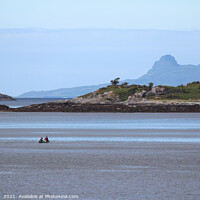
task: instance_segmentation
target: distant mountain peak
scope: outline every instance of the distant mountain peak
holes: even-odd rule
[[[161,68],[165,68],[174,67],[178,66],[178,64],[175,58],[176,57],[174,57],[170,55],[165,55],[161,57],[159,61],[156,61],[152,68],[154,70]]]
[[[176,60],[175,57],[174,57],[170,55],[165,55],[161,57],[159,61],[159,62],[164,63],[169,62],[167,63],[171,63],[175,65],[178,65]]]
[[[163,55],[159,60],[155,62],[152,68],[144,75],[137,79],[133,80],[124,80],[130,84],[148,84],[149,82],[153,82],[155,86],[156,85],[165,85],[176,86],[182,84],[186,84],[195,81],[200,81],[200,65],[182,65],[178,64],[174,57],[170,55]]]
[[[121,82],[127,82],[130,84],[140,84],[138,85],[144,84],[148,85],[151,81],[152,82],[156,85],[166,85],[175,86],[183,84],[186,84],[195,81],[200,81],[200,65],[179,65],[173,56],[169,55],[164,55],[157,61],[155,63],[151,69],[144,75],[137,79],[128,79]],[[70,98],[80,96],[94,91],[102,87],[106,87],[109,83],[105,84],[89,86],[85,86],[70,88],[61,89],[46,91],[31,92],[25,93],[19,96],[21,98],[41,98],[50,97],[59,98],[63,97]]]
[[[161,57],[159,61],[156,62],[161,65],[166,65],[167,66],[168,65],[177,66],[178,64],[175,58],[176,57],[174,57],[170,55],[165,55]]]

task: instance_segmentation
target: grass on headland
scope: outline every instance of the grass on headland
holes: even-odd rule
[[[200,82],[196,80],[196,82],[189,83],[186,85],[181,85],[176,87],[170,86],[163,86],[161,85],[158,87],[165,88],[165,94],[156,96],[154,94],[144,98],[153,100],[158,98],[161,100],[191,100],[189,101],[195,100],[199,100],[200,98]],[[134,94],[143,90],[148,91],[152,90],[149,86],[143,85],[134,85],[136,84],[130,85],[125,86],[127,85],[120,84],[122,85],[110,85],[106,87],[101,88],[96,91],[94,91],[98,94],[104,94],[102,93],[113,91],[113,95],[119,95],[121,101],[125,101],[129,98],[128,97]],[[93,93],[89,93],[82,96],[80,97],[86,98],[88,97]]]
[[[148,86],[144,85],[132,85],[124,86],[123,84],[121,85],[110,85],[106,87],[101,88],[96,91],[97,94],[104,94],[102,93],[113,91],[114,96],[115,95],[119,95],[121,101],[123,101],[127,100],[129,96],[135,94],[137,92],[139,92],[143,90],[148,90]],[[92,93],[89,93],[87,94],[80,97],[86,98],[89,97]]]

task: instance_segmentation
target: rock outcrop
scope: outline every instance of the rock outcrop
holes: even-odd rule
[[[154,95],[156,97],[160,96],[158,95],[162,95],[166,94],[166,92],[165,88],[164,88],[160,86],[156,86],[154,87],[149,91],[143,90],[132,95],[128,97],[128,99],[123,103],[127,105],[130,104],[135,104],[137,102],[144,102],[149,103],[152,101],[148,101],[147,99],[144,98],[146,97],[150,97],[148,96]]]
[[[4,94],[0,94],[0,101],[14,101],[15,99],[9,96]]]
[[[74,103],[67,101],[69,102],[61,103],[54,103],[56,102],[49,103],[37,104],[29,106],[17,108],[11,108],[7,111],[20,112],[123,112],[127,113],[138,112],[200,112],[200,104],[191,104],[193,105],[181,104],[177,105],[173,104],[163,104],[143,103],[131,105],[117,104],[84,104]]]
[[[8,111],[9,109],[9,107],[5,105],[0,105],[0,111]]]
[[[113,104],[107,103],[109,104],[103,103],[104,104],[86,103],[74,103],[74,102],[70,100],[65,100],[67,101],[50,102],[41,104],[33,104],[33,105],[16,108],[8,108],[10,107],[4,105],[0,105],[0,111],[13,112],[123,112],[127,113],[138,112],[196,112],[200,113],[200,103],[175,103],[177,102],[171,103],[157,103],[144,100],[130,104],[125,104],[117,103]]]
[[[155,94],[155,96],[160,95],[165,95],[166,93],[166,92],[165,88],[164,88],[160,86],[155,86],[157,87],[153,87],[151,91],[150,90],[151,94]],[[149,96],[148,91],[146,95]]]
[[[74,98],[72,100],[73,103],[88,104],[125,104],[125,105],[138,102],[143,102],[148,101],[144,98],[152,95],[157,96],[166,94],[165,93],[165,88],[163,88],[160,86],[154,86],[150,91],[142,90],[140,92],[136,92],[136,93],[128,97],[129,98],[125,101],[120,101],[120,99],[119,95],[114,94],[114,92],[112,91],[102,93],[98,93],[98,91],[96,91],[92,93],[87,96],[82,96]]]
[[[102,94],[97,93],[99,92],[95,92],[91,93],[88,97],[77,97],[72,99],[73,104],[74,103],[89,104],[112,104],[119,103],[120,101],[119,96],[114,94],[113,91],[108,91],[110,92],[105,92]]]

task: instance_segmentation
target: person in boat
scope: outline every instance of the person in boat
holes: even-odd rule
[[[43,137],[41,137],[39,141],[39,142],[43,142]]]
[[[46,136],[44,140],[45,142],[49,142],[48,136]]]

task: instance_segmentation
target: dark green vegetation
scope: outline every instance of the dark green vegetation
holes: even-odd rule
[[[116,85],[119,84],[119,79],[121,78],[115,78],[115,79],[110,81],[110,82],[112,85]]]
[[[196,80],[196,82],[189,83],[186,85],[181,85],[176,87],[170,86],[163,86],[161,85],[156,87],[163,88],[164,88],[164,94],[160,95],[158,95],[152,94],[145,97],[147,99],[155,99],[168,100],[172,99],[191,100],[195,100],[200,99],[200,82]],[[94,93],[99,94],[104,94],[102,93],[113,91],[113,95],[119,95],[121,101],[124,101],[128,99],[128,97],[141,91],[144,90],[147,92],[151,90],[153,85],[154,84],[150,83],[149,86],[143,85],[134,85],[136,84],[130,85],[125,84],[117,85],[111,85],[99,89]],[[80,97],[86,98],[93,94],[92,93],[87,94]]]
[[[121,101],[126,101],[129,96],[134,94],[143,90],[149,90],[149,87],[145,85],[127,85],[129,86],[122,84],[120,85],[110,85],[106,87],[101,88],[96,91],[96,93],[101,94],[105,93],[103,92],[108,92],[113,91],[113,95],[119,95]],[[89,97],[92,93],[89,93],[87,94],[80,97],[86,98]]]
[[[190,83],[189,83],[186,85],[181,85],[176,87],[168,86],[160,86],[164,88],[165,88],[166,94],[164,95],[160,95],[158,96],[162,99],[174,99],[191,100],[195,100],[200,99],[200,82],[198,81]]]

